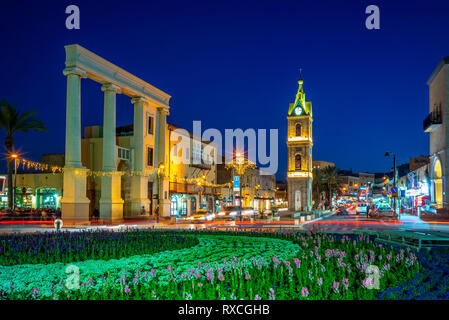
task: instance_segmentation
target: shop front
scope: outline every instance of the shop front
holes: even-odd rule
[[[33,189],[28,187],[25,187],[21,188],[16,188],[16,207],[21,208],[27,209],[36,208],[36,197],[33,192]]]
[[[170,200],[170,215],[174,217],[186,217],[190,215],[197,210],[197,201],[195,195],[185,194],[172,194]]]
[[[60,207],[60,196],[57,191],[56,188],[51,188],[41,187],[43,188],[38,188],[36,191],[36,207],[39,208],[46,208],[51,209],[49,208],[55,209]]]

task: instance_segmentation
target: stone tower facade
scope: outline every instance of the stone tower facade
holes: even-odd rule
[[[300,211],[310,211],[312,208],[312,151],[313,144],[312,129],[313,118],[312,113],[312,102],[306,101],[303,89],[303,81],[301,76],[298,82],[299,86],[295,101],[289,104],[287,119],[288,123],[287,143],[288,151],[288,170],[287,175],[289,211],[297,212]]]

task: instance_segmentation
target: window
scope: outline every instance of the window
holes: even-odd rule
[[[154,123],[153,118],[152,116],[148,116],[148,121],[147,126],[148,130],[148,134],[153,134],[153,129]]]
[[[296,124],[296,134],[294,135],[298,136],[301,136],[301,124],[297,123],[299,124]]]
[[[153,148],[149,147],[148,146],[147,153],[147,165],[149,166],[153,166]]]
[[[201,144],[194,141],[193,144],[192,155],[193,159],[193,164],[201,164],[202,162],[202,156],[201,158],[202,152],[202,146]]]
[[[295,170],[301,170],[301,156],[300,154],[296,154],[295,157]]]

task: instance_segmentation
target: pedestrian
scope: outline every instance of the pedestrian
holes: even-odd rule
[[[366,217],[369,218],[370,205],[368,204],[367,203],[366,213]]]
[[[95,208],[93,214],[94,220],[97,221],[99,220],[99,212],[98,208]]]
[[[144,215],[145,215],[145,208],[143,205],[141,209],[141,214]]]

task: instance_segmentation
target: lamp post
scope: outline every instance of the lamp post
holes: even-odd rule
[[[15,214],[16,200],[16,187],[17,169],[17,164],[18,154],[16,153],[12,153],[10,156],[11,159],[14,159],[14,184],[12,192],[13,197],[12,212],[14,214]]]
[[[202,209],[202,190],[201,186],[206,183],[206,175],[203,174],[198,180],[197,184],[199,188],[199,209]]]
[[[395,216],[396,214],[398,219],[399,217],[399,213],[396,212],[397,208],[397,194],[398,196],[397,184],[396,159],[396,155],[390,151],[388,151],[385,153],[385,157],[393,156],[393,186],[396,192],[396,197],[394,197],[394,201],[393,202],[394,206],[394,210]],[[392,194],[393,196],[393,193]]]

